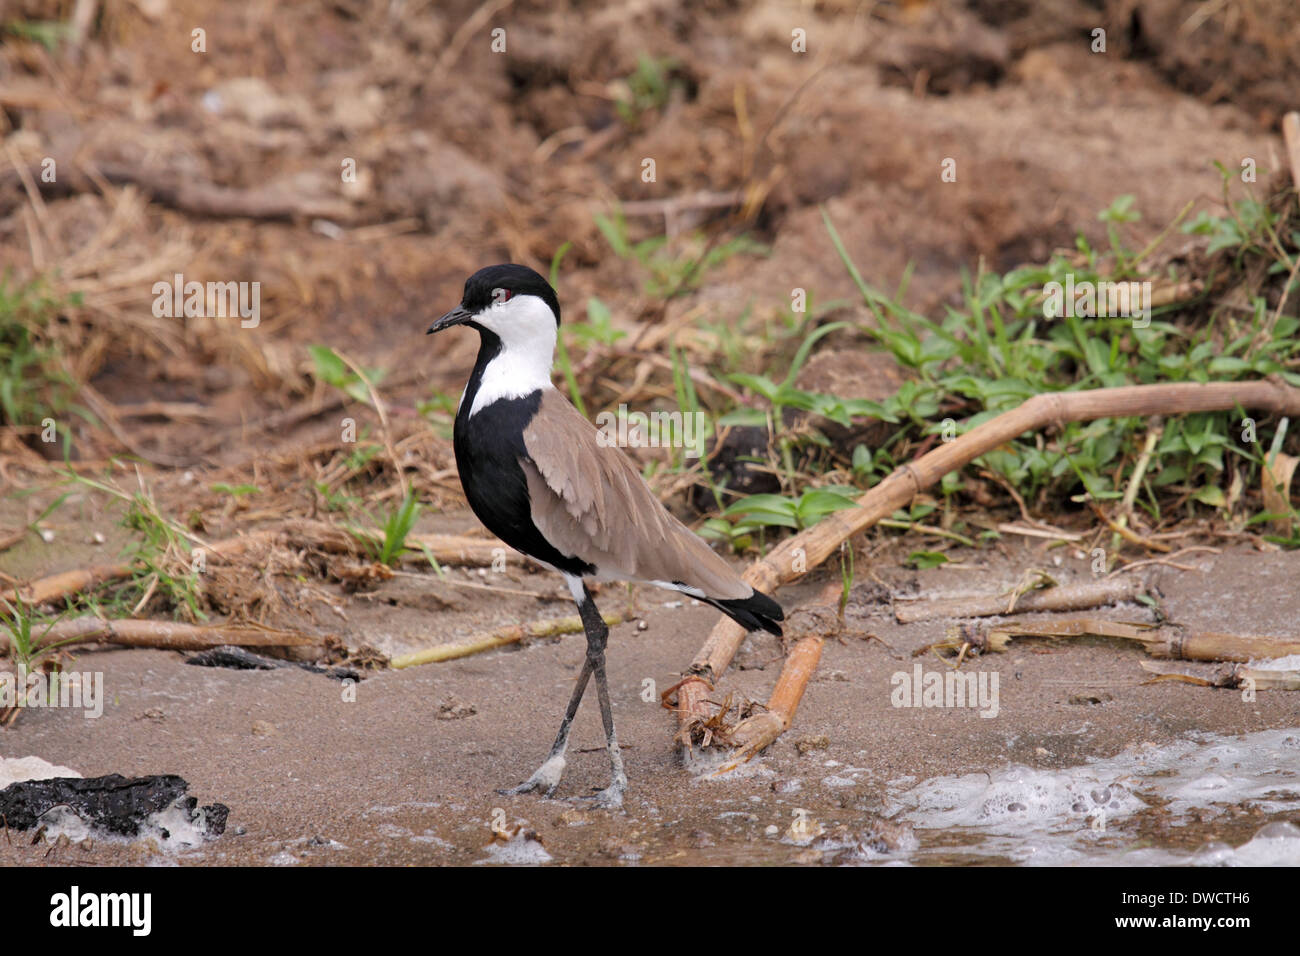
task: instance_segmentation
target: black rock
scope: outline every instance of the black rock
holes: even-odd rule
[[[26,830],[36,826],[48,811],[59,806],[67,806],[89,825],[109,833],[130,837],[139,836],[142,827],[150,816],[178,803],[209,836],[218,836],[224,831],[229,810],[223,804],[212,804],[196,811],[197,799],[187,796],[188,784],[180,775],[160,775],[132,778],[113,774],[94,778],[59,778],[17,782],[0,791],[0,814],[10,829]]]

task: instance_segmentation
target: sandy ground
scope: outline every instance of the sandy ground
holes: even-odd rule
[[[1028,641],[966,665],[1000,675],[998,716],[986,719],[973,709],[904,709],[891,706],[891,674],[913,669],[912,651],[944,636],[944,622],[898,626],[875,584],[855,587],[845,642],[830,641],[792,729],[755,763],[723,780],[688,772],[671,743],[675,720],[656,703],[641,700],[643,680],[665,689],[691,657],[716,616],[703,607],[659,607],[657,595],[644,596],[646,631],[629,624],[614,628],[610,645],[611,691],[631,783],[624,812],[585,809],[563,799],[499,796],[493,791],[525,777],[545,754],[584,651],[580,636],[365,678],[349,703],[338,681],[293,667],[255,672],[192,668],[170,651],[120,650],[81,653],[72,668],[104,671],[110,702],[99,720],[60,710],[27,711],[0,738],[3,756],[37,755],[88,775],[170,773],[184,775],[201,804],[219,800],[231,808],[228,831],[219,839],[173,857],[149,845],[29,846],[23,838],[0,842],[0,863],[102,864],[176,860],[183,864],[455,864],[538,861],[535,845],[488,853],[493,820],[533,830],[554,864],[647,863],[669,864],[830,862],[835,855],[794,845],[786,836],[797,809],[828,829],[879,832],[888,781],[1025,766],[1042,769],[1069,768],[1134,747],[1163,745],[1203,730],[1232,735],[1300,725],[1300,700],[1293,693],[1262,692],[1250,703],[1237,692],[1170,682],[1143,686],[1142,650],[1099,640],[1065,643]],[[1195,561],[1203,571],[1156,570],[1155,579],[1172,619],[1193,626],[1296,637],[1300,555],[1232,551]],[[1018,568],[1035,559],[1067,580],[1087,575],[1085,561],[1027,548],[966,554],[966,566],[913,573],[882,566],[875,570],[897,595],[959,593],[1014,580]],[[1131,819],[1106,835],[1117,847],[1170,841],[1192,847],[1214,838],[1240,844],[1261,820],[1240,808],[1201,827],[1153,835],[1150,820]],[[576,723],[567,775],[557,798],[583,794],[605,784],[607,769],[596,708],[588,701]],[[780,665],[775,638],[752,636],[723,682],[723,689],[765,699]],[[957,832],[917,831],[925,862],[942,862],[944,843],[964,839]],[[437,719],[439,705],[450,696],[475,706],[472,717]],[[1101,612],[1119,619],[1148,620],[1147,612],[1131,605]],[[815,593],[811,582],[781,593],[788,607]]]

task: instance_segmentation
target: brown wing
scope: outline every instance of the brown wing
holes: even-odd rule
[[[524,432],[524,444],[530,458],[520,461],[528,482],[533,522],[557,550],[595,565],[604,576],[647,581],[681,582],[717,599],[746,599],[754,592],[723,560],[661,504],[627,456],[618,447],[601,445],[596,428],[555,389],[543,390],[539,411]]]

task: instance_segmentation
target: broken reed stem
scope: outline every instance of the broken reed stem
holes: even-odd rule
[[[570,616],[561,618],[541,620],[527,624],[506,626],[493,631],[481,633],[468,639],[390,658],[390,668],[397,669],[460,658],[532,638],[556,636],[584,631],[580,616]],[[601,615],[607,625],[614,626],[636,617],[634,612],[629,610]]]
[[[1300,653],[1300,639],[1189,630],[1186,626],[1168,624],[1157,627],[1145,624],[1085,618],[1074,620],[1032,623],[1011,623],[989,626],[983,635],[984,647],[980,650],[1001,651],[1015,637],[1065,638],[1091,636],[1132,640],[1141,643],[1149,654],[1156,657],[1201,661],[1231,661],[1242,662],[1280,658]]]
[[[807,686],[820,660],[825,639],[816,626],[799,639],[789,653],[768,702],[766,711],[741,720],[730,735],[737,748],[730,759],[714,775],[727,773],[767,747],[790,727]],[[841,582],[833,582],[826,585],[820,593],[805,607],[809,610],[838,608],[842,587]]]
[[[1017,598],[1015,612],[1084,610],[1133,600],[1144,591],[1145,583],[1138,578],[1109,578],[1098,581],[1052,587],[1027,593]],[[1007,614],[1007,594],[921,601],[895,606],[895,618],[902,624],[941,618],[959,618],[993,616]]]
[[[173,622],[125,619],[109,620],[91,616],[56,622],[45,634],[33,637],[34,649],[52,645],[97,642],[178,650],[195,650],[230,645],[245,647],[276,648],[323,646],[325,638],[302,633],[255,627],[222,625],[195,625]],[[11,644],[8,635],[0,631],[0,650],[11,651]]]
[[[746,570],[744,580],[757,589],[771,591],[817,566],[838,549],[840,543],[904,507],[920,492],[953,471],[1020,435],[1049,426],[1096,419],[1159,416],[1230,410],[1238,406],[1291,416],[1300,415],[1300,391],[1276,377],[1264,380],[1240,383],[1172,383],[1038,394],[1014,409],[982,423],[954,441],[939,446],[914,461],[901,466],[856,501],[856,508],[839,511],[786,541]],[[679,720],[683,729],[691,719],[706,716],[706,698],[711,686],[728,667],[745,636],[745,630],[726,617],[717,623],[687,670],[692,676],[679,689]],[[793,571],[798,556],[800,572]]]

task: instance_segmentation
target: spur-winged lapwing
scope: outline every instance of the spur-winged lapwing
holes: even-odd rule
[[[525,782],[504,794],[541,790],[550,797],[561,779],[570,728],[590,677],[595,676],[612,773],[610,786],[592,798],[601,806],[621,806],[626,778],[615,733],[605,671],[606,626],[585,583],[586,578],[641,581],[681,592],[718,608],[748,630],[763,629],[780,636],[783,611],[774,600],[745,583],[708,545],[669,513],[622,450],[599,440],[596,428],[552,385],[551,372],[561,312],[556,292],[540,274],[522,265],[504,264],[483,268],[467,279],[461,304],[430,326],[429,333],[467,324],[480,334],[480,350],[454,419],[454,448],[460,480],[472,511],[502,541],[564,575],[578,608],[587,639],[586,658],[549,757]]]

